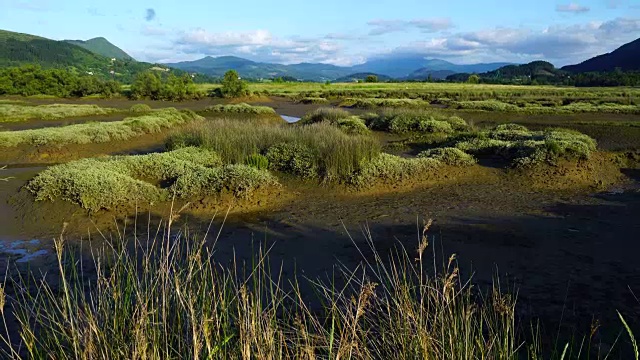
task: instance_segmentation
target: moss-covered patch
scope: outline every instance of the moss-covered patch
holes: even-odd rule
[[[48,145],[60,147],[70,144],[78,144],[101,143],[127,140],[140,135],[160,132],[166,129],[204,119],[189,110],[179,111],[173,108],[167,108],[136,117],[127,118],[121,121],[111,122],[78,124],[61,127],[16,131],[0,132],[0,147],[12,147],[23,145],[43,146]]]
[[[51,120],[55,120],[73,117],[106,115],[120,111],[112,108],[103,108],[96,105],[53,104],[48,105],[30,106],[25,105],[0,103],[0,122],[14,122],[25,121],[30,119]]]
[[[93,159],[85,159],[51,167],[38,175],[27,184],[27,188],[38,201],[59,199],[72,202],[92,211],[133,205],[137,203],[151,203],[165,201],[174,196],[185,199],[201,196],[213,195],[226,190],[238,196],[247,196],[259,188],[269,186],[277,185],[277,180],[266,171],[243,165],[223,165],[219,156],[214,152],[204,149],[184,148],[165,153],[131,156],[121,156]]]

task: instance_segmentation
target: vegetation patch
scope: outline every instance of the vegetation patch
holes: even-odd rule
[[[558,106],[546,106],[537,102],[520,102],[520,104],[514,104],[497,100],[477,100],[473,101],[447,101],[442,103],[452,108],[457,109],[520,113],[531,114],[561,114],[584,113],[607,113],[630,114],[640,114],[640,107],[636,105],[627,105],[616,103],[595,103],[581,101],[577,102],[572,102],[566,105]]]
[[[399,182],[410,179],[415,179],[433,172],[444,164],[437,159],[429,157],[411,158],[403,158],[392,154],[381,153],[378,157],[362,165],[359,171],[355,172],[349,180],[350,184],[359,188],[369,187],[379,181],[390,183],[391,182]]]
[[[596,141],[588,136],[575,131],[563,129],[550,129],[543,131],[531,131],[522,125],[512,124],[503,124],[492,130],[458,136],[453,142],[454,147],[469,153],[477,155],[497,155],[509,160],[514,167],[525,167],[545,163],[556,163],[559,159],[576,160],[587,160],[597,147]]]
[[[303,104],[325,104],[329,103],[329,100],[325,98],[321,97],[304,97],[296,101],[297,102]]]
[[[378,107],[395,108],[418,107],[429,107],[431,106],[429,102],[418,99],[401,98],[397,99],[387,98],[350,98],[343,100],[339,105],[343,107],[364,108],[374,108]]]
[[[351,113],[343,109],[327,107],[323,107],[315,110],[305,115],[297,124],[304,125],[326,122],[339,128],[349,134],[367,134],[369,130],[364,120],[357,116],[352,115]]]
[[[73,117],[107,115],[118,111],[117,109],[109,108],[102,108],[96,105],[53,104],[47,105],[32,106],[12,104],[6,104],[0,103],[0,122],[12,122],[25,121],[30,119],[51,120],[55,120]]]
[[[140,203],[151,203],[169,200],[173,195],[184,199],[213,195],[226,190],[238,196],[246,197],[259,188],[278,184],[277,180],[266,171],[243,165],[223,165],[219,156],[213,151],[197,148],[183,148],[171,152],[143,155],[85,159],[51,167],[38,175],[27,184],[27,188],[35,197],[37,201],[59,199],[75,203],[91,211],[95,211]]]
[[[152,111],[152,109],[149,105],[145,104],[136,104],[132,106],[131,106],[129,110],[130,113],[136,114],[147,113]]]
[[[379,142],[371,136],[350,135],[325,122],[301,126],[270,126],[251,121],[243,122],[222,119],[209,122],[205,125],[196,125],[169,138],[168,147],[172,149],[195,146],[213,150],[221,156],[225,163],[235,164],[244,163],[245,159],[253,154],[261,154],[267,156],[270,168],[306,177],[317,176],[324,180],[345,180],[354,172],[360,169],[361,165],[379,154],[380,150]]]
[[[264,115],[277,115],[274,109],[270,107],[264,106],[254,106],[244,103],[240,103],[238,104],[234,104],[218,105],[210,106],[205,109],[200,113],[205,114],[241,114]]]
[[[466,153],[461,150],[456,148],[445,147],[443,148],[436,148],[421,152],[418,156],[418,158],[430,158],[435,159],[447,165],[454,166],[464,167],[465,166],[471,166],[477,162],[475,158],[471,155]]]
[[[460,117],[448,115],[432,111],[412,109],[390,109],[377,114],[368,114],[363,116],[369,128],[380,131],[386,131],[396,133],[417,132],[440,133],[452,133],[455,131],[465,130],[469,128],[468,124]]]
[[[167,108],[140,116],[127,118],[121,121],[102,123],[89,123],[72,125],[61,127],[47,128],[17,131],[0,132],[0,147],[13,147],[21,145],[43,146],[50,145],[61,147],[68,144],[78,144],[101,143],[127,140],[140,135],[152,133],[158,133],[166,129],[204,119],[189,110],[179,111],[173,108]]]

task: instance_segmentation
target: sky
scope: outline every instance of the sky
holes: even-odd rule
[[[84,1],[58,0],[0,0],[0,29],[33,34],[57,40],[104,37],[138,60],[153,62],[173,62],[199,59],[205,56],[233,55],[256,61],[283,63],[318,62],[346,66],[364,62],[369,59],[415,55],[446,60],[460,64],[484,62],[512,62],[523,63],[535,60],[547,60],[558,66],[580,62],[596,55],[611,51],[623,44],[640,38],[640,0],[415,0],[224,0],[134,0]]]

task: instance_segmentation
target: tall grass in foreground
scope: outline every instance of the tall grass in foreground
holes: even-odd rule
[[[152,240],[134,235],[134,247],[125,245],[126,239],[120,236],[94,255],[95,278],[83,276],[81,263],[74,258],[61,237],[55,241],[59,270],[59,285],[36,281],[37,289],[28,289],[26,280],[15,282],[16,297],[8,299],[20,323],[20,332],[5,334],[2,338],[10,347],[4,355],[8,358],[103,359],[425,359],[516,359],[530,350],[517,340],[514,310],[515,299],[496,288],[480,300],[468,281],[460,279],[454,255],[438,275],[431,275],[427,233],[430,222],[425,223],[421,238],[413,250],[399,250],[386,259],[376,252],[354,269],[342,268],[330,283],[310,279],[315,295],[310,298],[300,290],[301,279],[284,280],[279,273],[271,273],[268,252],[259,252],[251,265],[216,263],[212,256],[214,249],[183,231],[171,231],[171,221],[164,227],[158,226],[158,236]],[[367,243],[374,251],[372,235],[367,235]]]
[[[292,153],[290,158],[284,160],[292,167],[301,167],[317,169],[317,175],[326,180],[336,180],[345,178],[361,167],[362,163],[374,158],[380,153],[380,145],[374,137],[346,134],[336,127],[326,123],[322,123],[303,126],[270,126],[252,122],[241,122],[223,119],[195,125],[186,130],[171,137],[168,145],[170,149],[191,146],[203,147],[214,151],[219,154],[225,163],[243,163],[247,157],[253,154],[275,155],[268,160],[278,163],[286,153]]]

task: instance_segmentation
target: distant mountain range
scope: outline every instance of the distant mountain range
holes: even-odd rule
[[[334,80],[361,74],[374,74],[385,77],[399,79],[404,79],[408,78],[417,79],[423,75],[425,80],[430,73],[435,78],[443,78],[451,74],[461,72],[481,72],[494,70],[509,63],[502,63],[459,65],[436,59],[429,59],[419,55],[407,55],[400,57],[389,57],[371,60],[365,63],[349,67],[342,67],[333,65],[305,63],[288,65],[256,62],[234,56],[211,57],[209,56],[199,60],[165,64],[168,66],[192,72],[199,72],[216,77],[221,77],[228,69],[233,69],[239,72],[242,76],[252,78],[270,78],[282,76],[291,76],[299,79],[317,81]]]
[[[45,67],[58,67],[71,68],[107,77],[114,77],[123,82],[130,82],[135,74],[149,69],[168,70],[180,74],[184,71],[220,78],[230,69],[237,70],[243,78],[266,79],[280,77],[288,77],[310,81],[352,81],[362,79],[371,74],[377,75],[380,80],[394,79],[403,80],[450,79],[459,80],[471,73],[481,74],[485,78],[518,78],[522,77],[546,79],[563,77],[570,73],[595,72],[606,72],[618,69],[625,71],[640,71],[640,39],[627,44],[610,53],[598,56],[576,65],[572,65],[557,69],[548,62],[538,61],[522,65],[503,63],[455,64],[444,60],[427,58],[417,54],[406,54],[374,58],[362,64],[346,67],[317,63],[304,63],[288,65],[253,61],[234,56],[206,57],[198,60],[158,65],[135,61],[131,56],[104,38],[100,37],[84,41],[80,40],[57,41],[37,36],[0,30],[0,67],[21,65],[27,63],[35,63]]]
[[[579,64],[575,65],[566,66],[561,69],[574,73],[581,72],[607,72],[619,69],[625,71],[640,71],[640,38],[624,45],[612,52],[594,57]]]
[[[102,37],[98,37],[86,41],[80,40],[63,40],[65,42],[82,47],[96,54],[111,58],[119,59],[120,60],[133,59],[131,56],[121,49],[111,43],[106,39]]]

